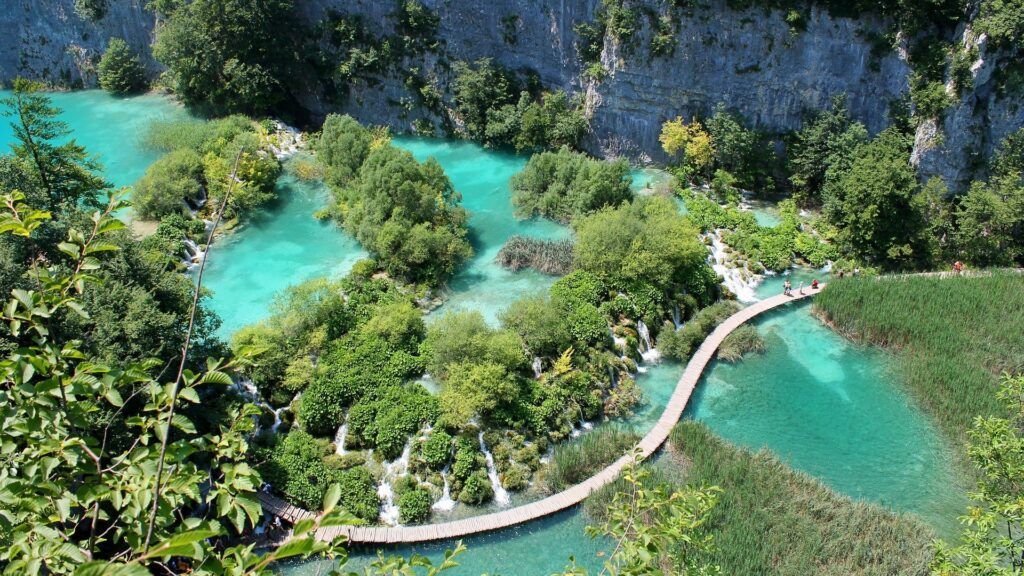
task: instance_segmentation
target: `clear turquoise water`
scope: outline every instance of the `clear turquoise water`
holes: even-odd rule
[[[804,306],[773,315],[757,323],[769,345],[767,353],[734,366],[715,364],[699,389],[689,413],[732,441],[755,448],[765,446],[844,493],[919,514],[941,528],[950,526],[962,503],[957,495],[962,493],[946,446],[928,420],[893,385],[886,355],[855,346],[818,324]],[[273,295],[285,286],[311,277],[344,273],[363,253],[356,243],[334,227],[311,218],[327,197],[322,186],[285,179],[280,184],[285,193],[282,203],[215,248],[208,267],[208,285],[216,290],[212,305],[225,319],[224,334],[265,316]],[[493,256],[507,237],[515,233],[546,237],[563,237],[569,231],[549,222],[517,222],[511,215],[507,179],[524,164],[524,158],[487,151],[468,143],[399,138],[395,142],[421,159],[433,155],[442,163],[472,213],[471,226],[477,256],[451,283],[447,308],[476,308],[492,319],[503,306],[520,295],[546,290],[552,279],[531,273],[511,274],[493,265]],[[162,96],[115,98],[96,91],[53,95],[79,140],[105,164],[105,175],[117,185],[131,184],[157,156],[140,147],[138,137],[153,118],[185,117],[185,111]],[[466,540],[471,549],[456,574],[546,575],[564,567],[570,554],[590,569],[598,569],[603,541],[592,541],[582,533],[587,520],[576,510],[540,522]],[[653,369],[639,381],[651,401],[631,420],[637,429],[647,429],[656,419],[682,369],[666,363]],[[398,550],[424,552],[436,558],[450,542]],[[767,279],[758,292],[765,295],[781,292],[781,277]],[[288,569],[292,575],[316,574],[315,563]],[[10,142],[10,129],[0,124],[0,145]],[[809,282],[815,273],[794,275]],[[374,554],[365,551],[362,561]]]
[[[161,154],[145,149],[140,142],[147,126],[154,120],[184,119],[190,117],[183,107],[167,97],[159,95],[143,95],[128,97],[116,97],[99,90],[84,91],[50,94],[54,105],[62,109],[61,119],[67,123],[73,132],[72,136],[103,164],[103,174],[116,186],[132,185]],[[0,143],[4,154],[13,137],[9,118],[0,118]],[[10,96],[10,91],[0,91],[0,97]]]
[[[901,390],[892,384],[897,378],[890,370],[891,357],[877,349],[855,345],[827,328],[811,315],[808,304],[784,308],[759,319],[755,324],[767,343],[767,352],[736,364],[715,362],[702,381],[685,415],[707,423],[717,434],[737,444],[756,449],[766,446],[795,468],[815,476],[839,492],[896,509],[916,513],[943,531],[951,528],[963,504],[952,452],[936,428]]]
[[[208,257],[203,285],[213,291],[209,306],[220,316],[223,322],[218,333],[225,339],[242,327],[265,318],[275,296],[287,287],[316,277],[340,277],[347,273],[355,262],[368,255],[352,237],[344,233],[332,222],[318,220],[312,215],[326,204],[329,193],[321,182],[301,181],[286,173],[278,182],[280,202],[269,210],[256,215],[237,232],[219,237]]]
[[[409,151],[421,162],[432,156],[442,165],[457,191],[462,194],[462,204],[470,213],[470,237],[475,253],[470,262],[450,280],[445,296],[445,303],[433,314],[470,309],[480,311],[488,321],[494,323],[499,313],[511,302],[521,297],[546,292],[555,279],[529,270],[513,273],[496,264],[494,259],[505,241],[514,234],[547,239],[565,238],[571,234],[568,228],[544,219],[519,220],[513,217],[509,179],[524,166],[527,160],[524,156],[484,149],[471,142],[407,137],[398,137],[393,140],[394,145]]]

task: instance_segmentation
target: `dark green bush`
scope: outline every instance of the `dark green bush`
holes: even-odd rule
[[[431,506],[432,502],[429,492],[420,488],[403,491],[398,501],[398,505],[400,512],[400,522],[407,524],[422,523],[429,519],[431,512]]]
[[[158,160],[148,168],[145,174],[134,186],[132,192],[132,204],[137,215],[145,219],[157,220],[172,214],[183,214],[186,210],[186,199],[193,201],[201,197],[204,192],[203,167],[202,159],[197,153],[187,149],[180,149],[166,155]]]
[[[145,71],[137,55],[132,52],[125,41],[119,38],[111,38],[105,51],[99,62],[97,70],[99,84],[104,90],[116,94],[124,94],[139,91],[145,87]]]

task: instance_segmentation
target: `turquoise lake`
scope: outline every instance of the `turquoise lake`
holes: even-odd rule
[[[812,474],[842,493],[920,515],[941,530],[948,530],[962,506],[960,480],[955,473],[950,450],[935,428],[899,388],[887,354],[853,344],[819,324],[807,306],[796,306],[755,321],[768,346],[767,352],[735,365],[715,363],[706,375],[687,412],[727,439],[752,448],[768,447],[798,469]],[[224,319],[222,335],[264,317],[275,293],[289,285],[317,276],[342,274],[365,253],[334,225],[315,220],[311,215],[325,203],[328,194],[322,186],[285,177],[281,180],[282,202],[215,246],[207,268],[207,283],[214,291],[212,306]],[[512,274],[493,265],[493,256],[507,237],[518,233],[554,239],[568,234],[567,228],[545,221],[517,222],[512,216],[506,181],[526,159],[485,150],[466,142],[396,138],[395,143],[422,159],[433,155],[443,165],[472,214],[470,225],[476,256],[450,283],[445,309],[474,308],[493,320],[502,307],[518,296],[545,290],[553,279],[529,272]],[[78,140],[104,163],[106,177],[118,185],[131,185],[157,156],[140,147],[139,136],[151,120],[185,117],[186,111],[160,95],[117,99],[98,91],[52,95]],[[600,567],[605,542],[590,540],[582,531],[588,520],[576,510],[546,520],[465,540],[470,549],[453,575],[547,575],[562,569],[571,555],[593,572]],[[639,379],[650,401],[631,422],[640,430],[654,422],[682,370],[678,365],[661,364]],[[781,291],[782,277],[771,277],[757,290],[762,297]],[[397,550],[426,553],[436,558],[450,542]],[[287,574],[309,576],[317,573],[317,562],[285,568]],[[803,271],[793,276],[794,284],[817,277],[824,280],[823,273]],[[11,142],[10,128],[0,124],[0,146]],[[374,552],[357,553],[356,563],[369,561]]]

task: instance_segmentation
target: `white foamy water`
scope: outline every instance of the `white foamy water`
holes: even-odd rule
[[[487,465],[487,471],[492,487],[494,494],[494,502],[500,506],[507,506],[510,502],[510,495],[502,486],[500,480],[494,461],[492,453],[488,450],[484,440],[484,435],[481,431],[478,438],[481,450],[485,457]]]

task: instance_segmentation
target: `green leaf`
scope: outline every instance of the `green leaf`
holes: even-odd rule
[[[121,407],[124,403],[122,396],[116,388],[110,387],[105,390],[104,396],[107,400],[111,404],[116,407]]]
[[[323,510],[325,513],[333,511],[340,499],[341,493],[341,486],[337,483],[332,483],[325,493],[323,505]]]

